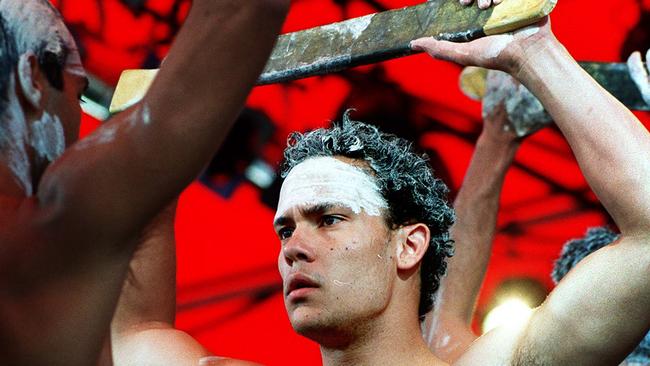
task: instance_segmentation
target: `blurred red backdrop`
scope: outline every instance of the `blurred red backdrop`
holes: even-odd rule
[[[192,334],[214,354],[251,360],[270,365],[320,365],[318,345],[293,333],[285,314],[276,266],[279,245],[271,226],[277,185],[263,190],[243,178],[242,171],[255,158],[277,167],[288,132],[326,126],[348,108],[357,108],[354,118],[379,124],[383,128],[412,139],[431,156],[433,165],[455,193],[461,182],[481,126],[479,104],[464,97],[458,87],[459,67],[420,55],[350,70],[339,74],[256,88],[249,98],[248,107],[255,112],[255,123],[244,125],[234,138],[247,144],[250,157],[237,156],[237,149],[226,149],[215,158],[216,168],[199,183],[194,183],[182,194],[177,221],[178,258],[178,326]],[[479,303],[480,315],[496,287],[506,278],[531,277],[552,288],[548,273],[564,241],[582,235],[587,227],[609,223],[608,218],[586,184],[566,143],[555,128],[547,128],[525,141],[506,180],[494,253]],[[81,45],[85,66],[92,73],[113,87],[124,68],[156,67],[167,51],[191,3],[184,0],[54,0]],[[554,32],[577,60],[621,62],[633,50],[650,48],[650,0],[589,1],[585,0],[561,0],[552,16]],[[420,2],[412,0],[294,0],[284,30],[293,31]],[[85,114],[81,134],[89,134],[100,123]],[[648,126],[650,114],[636,113]],[[261,140],[259,129],[260,125],[268,127]],[[246,132],[259,137],[252,142]]]

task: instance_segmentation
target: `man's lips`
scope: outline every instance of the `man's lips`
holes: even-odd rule
[[[285,287],[285,296],[288,297],[290,296],[295,297],[301,297],[301,295],[305,294],[311,290],[320,287],[318,283],[307,275],[300,273],[295,273],[290,275],[287,279],[287,284]]]

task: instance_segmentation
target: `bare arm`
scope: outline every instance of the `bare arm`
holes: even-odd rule
[[[155,214],[159,211],[193,179],[219,146],[243,104],[247,94],[265,63],[288,7],[289,0],[194,0],[189,15],[157,79],[142,103],[112,119],[88,138],[70,147],[43,175],[36,197],[26,200],[9,223],[4,223],[0,231],[0,289],[0,364],[56,365],[88,365],[96,362],[120,293],[131,256],[136,244],[133,239]]]
[[[141,103],[115,117],[89,137],[74,145],[46,171],[40,185],[35,203],[41,222],[52,222],[50,226],[67,228],[57,233],[68,246],[79,245],[73,250],[115,249],[117,243],[126,243],[173,197],[195,178],[219,146],[243,105],[247,95],[265,63],[278,33],[289,2],[285,0],[259,0],[255,1],[223,0],[215,1],[199,0],[193,2],[191,11],[152,87]],[[48,260],[57,252],[50,249]]]
[[[176,307],[176,276],[174,222],[176,201],[165,209],[147,226],[142,235],[139,247],[131,261],[129,273],[123,287],[119,302],[111,324],[112,353],[115,366],[159,366],[176,365],[180,366],[215,365],[254,365],[243,361],[221,359],[213,356],[190,335],[174,327]]]
[[[520,142],[510,130],[503,102],[494,107],[484,106],[485,121],[482,133],[477,142],[472,159],[457,197],[454,203],[457,219],[451,230],[451,235],[455,242],[455,255],[449,261],[448,273],[442,280],[437,294],[435,310],[428,314],[424,324],[424,335],[430,349],[439,357],[449,363],[453,363],[477,337],[471,330],[471,323],[479,291],[483,281],[491,253],[495,230],[500,195],[505,175],[513,159]]]
[[[582,70],[552,34],[548,22],[543,22],[538,29],[532,28],[516,35],[491,37],[475,42],[457,45],[426,40],[414,44],[433,54],[462,63],[502,69],[512,74],[539,98],[567,139],[591,187],[621,229],[622,237],[617,244],[601,249],[580,263],[560,284],[531,318],[527,326],[517,333],[518,340],[501,344],[514,344],[514,348],[500,351],[510,353],[510,363],[568,365],[615,364],[623,359],[641,339],[650,327],[650,246],[648,242],[650,227],[650,172],[650,138],[647,131],[634,115],[604,90]]]

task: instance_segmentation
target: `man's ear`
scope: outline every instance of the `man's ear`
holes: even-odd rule
[[[401,231],[400,240],[397,244],[397,251],[396,256],[398,269],[403,270],[411,270],[419,264],[427,250],[429,245],[430,235],[429,228],[424,224],[418,223],[416,224],[404,226],[399,229]]]
[[[42,103],[44,88],[44,81],[41,76],[41,72],[39,68],[36,56],[31,52],[26,52],[19,57],[17,70],[18,84],[18,88],[24,99],[28,103],[30,107],[38,110],[42,109]]]

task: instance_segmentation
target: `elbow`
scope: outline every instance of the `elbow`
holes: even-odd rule
[[[289,10],[290,0],[258,0],[253,3],[263,7],[265,11],[268,11],[270,15],[274,15],[279,16],[277,15],[284,17]]]

